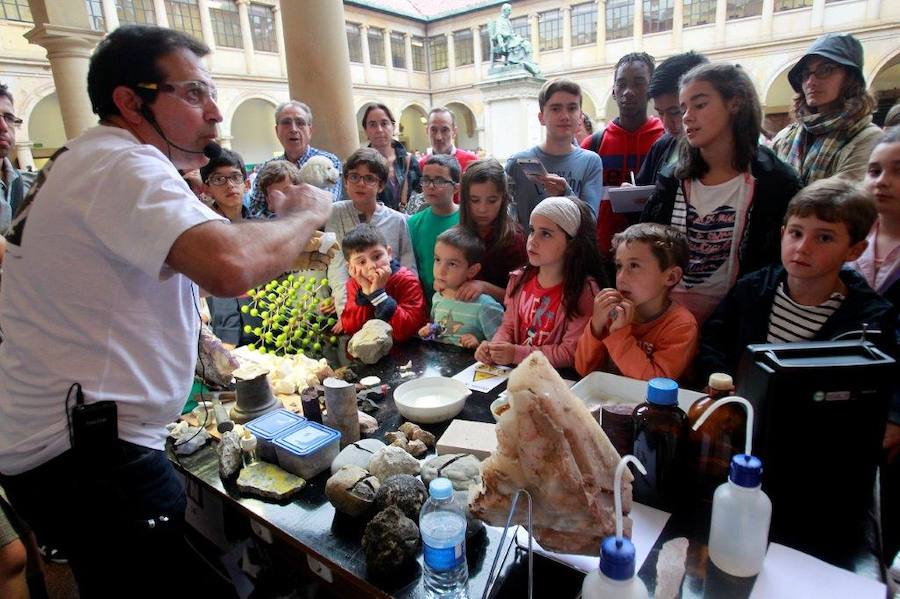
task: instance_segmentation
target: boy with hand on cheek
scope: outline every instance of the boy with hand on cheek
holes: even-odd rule
[[[379,231],[369,224],[361,224],[344,236],[342,246],[349,276],[346,284],[347,302],[340,320],[333,329],[335,333],[353,334],[360,330],[368,320],[379,319],[389,323],[393,329],[394,341],[403,341],[415,335],[426,319],[425,301],[417,275],[392,258],[391,249]]]
[[[431,321],[421,328],[418,334],[422,337],[474,350],[481,341],[492,338],[503,319],[503,307],[489,295],[481,294],[471,302],[456,300],[459,288],[477,275],[480,270],[484,246],[478,236],[467,229],[456,226],[440,234],[434,247],[433,273],[435,293],[432,300]]]
[[[670,300],[670,291],[680,280],[689,255],[685,235],[671,227],[652,223],[641,223],[630,227],[613,237],[616,273],[616,289],[604,289],[595,296],[591,320],[579,339],[575,355],[575,369],[583,376],[596,369],[620,373],[628,377],[645,380],[657,377],[679,379],[691,362],[697,350],[698,326],[691,312]]]

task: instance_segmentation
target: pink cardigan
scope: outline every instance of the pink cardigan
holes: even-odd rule
[[[580,315],[572,318],[566,313],[563,300],[563,308],[555,320],[553,328],[547,342],[539,346],[523,345],[519,344],[518,333],[520,326],[518,305],[522,296],[522,288],[519,288],[513,296],[512,292],[523,275],[523,269],[511,272],[504,302],[505,312],[503,320],[492,340],[494,342],[509,342],[515,346],[514,363],[519,364],[532,352],[540,350],[555,368],[572,367],[578,341],[592,314],[594,297],[599,291],[599,286],[592,276],[588,278],[580,296],[578,304]]]

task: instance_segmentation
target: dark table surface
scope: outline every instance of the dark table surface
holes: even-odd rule
[[[214,448],[210,444],[193,455],[180,458],[176,464],[186,475],[225,499],[228,505],[244,515],[265,525],[281,540],[324,564],[356,592],[347,595],[424,597],[421,580],[422,557],[404,571],[382,579],[367,572],[361,542],[364,525],[335,512],[323,493],[329,470],[307,481],[307,486],[289,503],[281,504],[240,495],[233,483],[224,484],[218,474],[218,463]],[[671,517],[638,574],[652,595],[655,587],[657,557],[664,542],[677,537],[687,537],[690,542],[681,598],[697,597],[739,599],[749,596],[755,578],[740,579],[721,572],[707,560],[706,544],[709,522],[708,516],[676,514]],[[353,362],[352,367],[359,376],[376,375],[391,389],[375,414],[380,427],[372,437],[383,439],[385,433],[396,430],[406,420],[397,412],[392,395],[393,388],[412,378],[400,377],[400,366],[410,361],[416,376],[452,376],[473,363],[472,353],[440,344],[415,341],[396,348],[376,365],[368,366]],[[499,549],[502,555],[499,582],[493,586],[492,597],[526,597],[528,573],[526,553],[508,538],[500,548],[501,529],[486,526],[483,533],[468,541],[469,595],[473,599],[484,594],[492,561]],[[580,592],[583,573],[535,553],[534,560],[534,597],[576,597]],[[488,394],[473,392],[457,419],[494,422],[488,406],[505,386],[501,385]],[[878,565],[872,560],[855,560],[851,569],[874,578],[879,578]],[[450,422],[422,426],[440,438]],[[332,362],[347,362],[345,357],[330,356]],[[564,378],[576,379],[572,372],[561,372]]]

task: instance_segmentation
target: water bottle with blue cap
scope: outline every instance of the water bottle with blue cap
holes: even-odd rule
[[[449,479],[441,477],[433,480],[429,486],[429,497],[421,509],[419,526],[423,541],[424,567],[423,580],[426,598],[459,599],[468,598],[467,589],[468,573],[465,547],[466,521],[465,508],[455,501],[452,484]]]

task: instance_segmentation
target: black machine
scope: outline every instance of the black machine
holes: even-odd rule
[[[747,399],[754,405],[756,417],[753,451],[763,461],[763,488],[774,503],[770,539],[831,561],[830,550],[840,543],[865,544],[866,513],[873,503],[875,477],[897,372],[894,360],[868,341],[828,341],[784,344],[761,344],[748,346],[738,372],[736,394]]]

